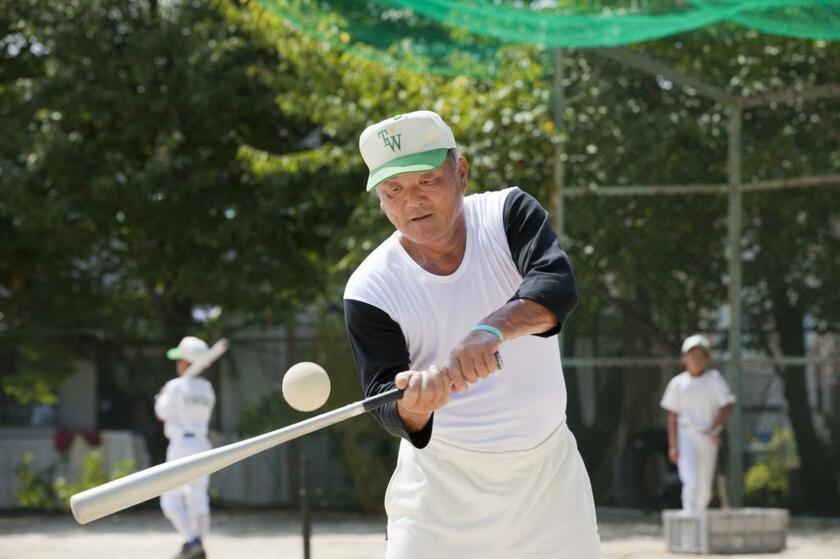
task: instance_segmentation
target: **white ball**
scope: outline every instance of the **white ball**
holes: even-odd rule
[[[325,370],[318,364],[311,362],[300,362],[289,368],[282,379],[282,392],[285,400],[291,407],[299,411],[306,412],[314,411],[324,405],[329,397],[331,386],[330,380]]]

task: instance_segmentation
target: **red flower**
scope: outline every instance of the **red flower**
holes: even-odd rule
[[[53,440],[54,442],[54,446],[57,451],[62,453],[67,451],[71,445],[74,438],[74,435],[68,431],[60,427],[54,434]]]
[[[83,434],[86,441],[90,446],[99,446],[101,443],[101,439],[100,434],[96,431],[88,431]]]

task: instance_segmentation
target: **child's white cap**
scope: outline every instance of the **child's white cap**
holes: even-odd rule
[[[696,347],[701,347],[708,355],[711,345],[708,339],[704,336],[700,334],[698,334],[687,337],[682,344],[682,354],[686,354],[692,349]]]
[[[208,350],[208,346],[206,342],[194,336],[185,336],[180,342],[178,346],[167,351],[167,358],[171,360],[177,360],[182,359],[191,363],[195,361],[205,354]]]

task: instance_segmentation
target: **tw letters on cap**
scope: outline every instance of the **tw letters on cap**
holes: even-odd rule
[[[382,139],[385,147],[390,147],[392,152],[399,150],[401,151],[401,138],[402,134],[389,135],[387,130],[383,129],[378,133],[378,137]]]

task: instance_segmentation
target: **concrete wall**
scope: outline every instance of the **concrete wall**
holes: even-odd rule
[[[97,426],[97,408],[96,371],[93,363],[86,361],[76,361],[74,365],[75,373],[65,380],[59,388],[58,395],[59,400],[58,411],[58,424],[68,429],[83,430],[95,430]]]
[[[58,457],[58,453],[53,449],[53,429],[18,428],[0,429],[0,508],[16,508],[16,501],[15,495],[19,488],[16,471],[22,463],[25,452],[31,452],[33,456],[33,469],[39,471],[53,463]]]
[[[71,481],[75,481],[82,472],[85,458],[90,452],[99,449],[103,454],[103,467],[109,474],[113,469],[114,465],[127,459],[131,459],[138,470],[149,466],[149,460],[142,438],[128,431],[105,431],[100,434],[101,445],[94,447],[89,445],[81,434],[76,434],[70,447],[62,454],[56,450],[54,440],[55,430],[36,428],[1,428],[0,433],[0,509],[11,509],[18,508],[16,494],[20,488],[16,471],[21,466],[25,452],[33,453],[33,461],[31,467],[34,472],[41,472],[50,467],[55,466],[55,476],[62,476]]]

